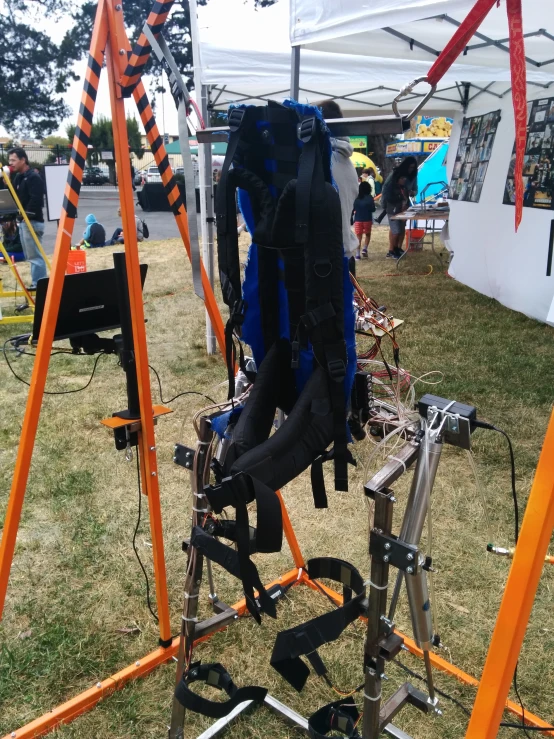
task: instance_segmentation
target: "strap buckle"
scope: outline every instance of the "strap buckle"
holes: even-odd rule
[[[315,116],[314,117],[310,117],[303,120],[298,124],[297,133],[299,140],[305,143],[309,142],[316,132],[317,120]]]
[[[397,118],[403,118],[410,120],[415,116],[434,94],[436,90],[436,85],[432,85],[430,84],[427,76],[423,76],[417,78],[401,89],[392,103],[393,112]],[[422,82],[426,82],[431,85],[429,91],[407,116],[403,116],[398,109],[398,103],[400,99],[412,93],[415,87]]]
[[[344,380],[346,372],[346,367],[345,362],[341,359],[334,359],[327,362],[327,370],[330,377],[334,382],[340,382]]]
[[[244,320],[245,312],[247,308],[247,304],[243,299],[238,299],[234,304],[231,310],[231,314],[230,318],[234,326],[242,326]]]
[[[244,118],[245,108],[232,108],[228,115],[228,124],[230,132],[236,132],[240,127]]]

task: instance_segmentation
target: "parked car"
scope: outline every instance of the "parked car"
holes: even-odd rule
[[[89,167],[84,169],[83,174],[83,185],[101,185],[105,184],[109,182],[108,176],[98,167]]]
[[[145,176],[146,182],[161,182],[161,176],[159,172],[158,167],[155,165],[147,168]]]

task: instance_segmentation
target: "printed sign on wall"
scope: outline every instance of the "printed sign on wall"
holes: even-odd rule
[[[494,142],[497,127],[501,117],[500,109],[487,114],[463,119],[461,135],[450,184],[450,198],[454,200],[460,200],[477,203],[479,201]]]
[[[528,129],[522,176],[524,185],[524,207],[530,207],[546,209],[554,209],[553,200],[554,183],[552,169],[554,158],[554,98],[547,98],[534,101],[528,104]],[[515,167],[515,143],[514,150],[509,165],[503,203],[513,205],[515,201],[514,173]]]

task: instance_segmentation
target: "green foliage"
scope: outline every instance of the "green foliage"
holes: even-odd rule
[[[70,147],[70,142],[68,138],[62,136],[56,135],[50,135],[45,138],[41,141],[41,145],[47,147],[53,147],[58,146],[66,148]]]
[[[76,78],[66,57],[58,46],[45,34],[29,25],[29,20],[33,20],[33,10],[43,3],[28,4],[22,0],[18,0],[9,7],[10,13],[0,13],[0,36],[2,43],[0,58],[0,124],[10,132],[26,135],[44,136],[56,129],[62,119],[70,113],[69,109],[60,96],[67,88],[71,80]]]

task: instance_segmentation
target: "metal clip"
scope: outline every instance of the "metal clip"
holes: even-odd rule
[[[393,111],[396,117],[411,120],[420,110],[434,94],[436,91],[436,85],[431,85],[429,91],[407,116],[403,116],[398,109],[398,103],[401,98],[411,94],[417,85],[423,82],[428,82],[427,76],[423,76],[418,78],[417,78],[401,89],[392,103]]]

